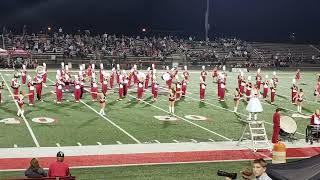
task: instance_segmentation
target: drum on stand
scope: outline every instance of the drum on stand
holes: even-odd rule
[[[282,116],[280,119],[280,136],[287,140],[292,142],[295,138],[294,135],[297,129],[297,125],[295,121],[295,120],[288,116]]]

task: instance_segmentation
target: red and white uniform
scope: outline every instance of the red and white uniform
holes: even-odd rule
[[[46,83],[47,79],[47,69],[48,68],[44,67],[44,74],[42,75],[43,83]]]
[[[64,82],[65,84],[65,90],[68,91],[70,90],[70,82],[71,84],[70,75],[69,74],[65,74]]]
[[[11,88],[13,89],[13,93],[16,100],[17,98],[18,100],[19,90],[20,85],[17,78],[13,78],[11,81]]]
[[[244,93],[245,91],[246,82],[242,80],[241,80],[239,89],[241,98]]]
[[[217,92],[218,94],[218,98],[219,100],[221,95],[219,94],[221,93],[220,88],[221,90],[221,83],[222,81],[219,77],[217,81],[217,85],[218,91]]]
[[[271,103],[274,103],[276,94],[276,89],[273,87],[271,87]]]
[[[277,87],[277,86],[279,83],[279,79],[277,77],[273,77],[272,79],[273,83],[273,86],[276,87]]]
[[[57,81],[56,84],[56,97],[57,103],[61,103],[62,101],[62,95],[63,97],[62,91],[63,87],[62,86],[62,82]]]
[[[91,66],[89,66],[87,70],[87,77],[88,75],[91,79],[93,72]]]
[[[184,71],[183,74],[184,80],[188,82],[189,80],[190,75],[189,75],[188,71]]]
[[[182,85],[182,89],[181,87],[182,91],[182,96],[185,96],[186,94],[187,85],[187,81],[185,79],[181,81],[183,82],[181,83]]]
[[[204,70],[200,72],[202,73],[200,74],[202,78],[203,81],[205,82],[207,74],[208,73]]]
[[[268,82],[264,82],[263,85],[263,98],[266,98],[268,94],[269,84]]]
[[[115,74],[114,71],[112,71],[110,77],[110,88],[113,88],[114,84],[114,78]]]
[[[218,77],[218,72],[217,68],[214,68],[212,74],[213,79],[214,78]]]
[[[153,87],[153,91],[152,95],[153,93],[153,97],[155,100],[158,96],[158,94],[159,84],[155,83],[154,83]]]
[[[151,76],[150,73],[147,73],[144,86],[146,86],[143,88],[148,89],[150,77]]]
[[[262,78],[260,74],[257,74],[256,77],[256,84],[258,89],[260,89]]]
[[[141,100],[141,99],[143,95],[144,89],[144,85],[142,81],[139,81],[137,85],[138,86],[137,91],[137,99],[140,100]]]
[[[239,101],[241,97],[241,93],[238,91],[236,91],[236,94],[234,96],[234,101]]]
[[[74,84],[74,93],[75,101],[78,102],[79,102],[81,93],[81,85],[79,81],[76,81]]]
[[[120,70],[117,70],[116,72],[116,76],[117,84],[121,83],[120,82],[120,74],[121,74]]]
[[[43,80],[43,76],[37,75],[39,76],[35,76],[34,81],[36,84],[36,92],[39,99],[39,100],[41,99],[42,91]]]
[[[297,95],[297,101],[299,102],[303,102],[304,95],[300,93],[300,94]]]
[[[26,84],[27,74],[26,68],[25,70],[24,68],[21,72],[21,82],[22,84]]]
[[[252,86],[248,85],[246,87],[246,93],[247,101],[251,100],[250,99],[251,94]]]
[[[180,99],[181,95],[181,83],[179,80],[176,84],[176,99]]]
[[[102,83],[103,83],[104,79],[103,74],[103,69],[100,68],[99,75],[99,82]]]
[[[295,78],[297,81],[301,79],[300,71],[297,71],[295,77]]]
[[[122,83],[119,83],[119,87],[118,91],[119,95],[119,99],[122,99],[124,95],[124,87]]]
[[[93,101],[97,100],[98,86],[96,82],[92,82],[91,85],[91,92],[92,100],[95,100]]]
[[[133,76],[134,84],[137,84],[139,81],[137,75],[137,71],[133,71]]]
[[[104,79],[101,86],[102,86],[102,90],[105,95],[107,93],[108,85],[108,81],[105,79]]]
[[[35,95],[34,90],[35,88],[33,83],[34,83],[32,80],[28,82],[28,87],[29,101],[29,105],[33,105],[34,103],[34,93]]]
[[[237,78],[238,82],[238,88],[240,89],[242,81],[243,81],[243,77],[240,75],[239,74]]]
[[[320,125],[320,114],[313,114],[310,119],[310,125]]]
[[[206,84],[203,82],[201,82],[200,85],[200,99],[202,102],[205,98],[205,96]]]
[[[170,79],[166,81],[166,83],[168,87],[168,89],[171,89],[171,87],[174,75],[173,77],[173,75],[169,73],[170,75]]]
[[[220,101],[224,101],[225,93],[225,82],[223,82],[225,81],[221,82],[220,93]]]
[[[295,103],[295,98],[298,92],[298,87],[294,85],[291,87],[291,97],[292,103]]]
[[[17,96],[17,100],[16,100],[20,108],[22,108],[22,107],[24,104],[24,96],[20,94],[20,95]]]

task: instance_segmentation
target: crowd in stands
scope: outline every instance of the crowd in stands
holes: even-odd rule
[[[67,34],[59,30],[59,32],[43,33],[27,35],[15,36],[10,32],[5,34],[7,45],[15,49],[22,49],[31,51],[33,54],[40,53],[62,53],[64,58],[82,58],[89,57],[93,59],[101,59],[106,56],[119,58],[134,57],[153,57],[163,61],[174,54],[177,54],[194,64],[201,62],[215,62],[221,64],[225,63],[230,59],[236,59],[240,62],[231,65],[235,67],[286,67],[293,64],[298,65],[302,62],[298,57],[294,57],[290,55],[286,57],[275,54],[270,57],[261,58],[245,41],[233,38],[218,38],[211,41],[198,41],[193,38],[183,39],[171,36],[159,37],[121,36],[111,35],[106,33],[98,35],[93,35],[88,31],[78,32],[75,34]],[[257,64],[256,60],[260,61]]]

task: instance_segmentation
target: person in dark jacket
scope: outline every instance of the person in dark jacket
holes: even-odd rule
[[[37,159],[35,158],[33,158],[30,162],[30,166],[25,172],[25,176],[29,178],[36,178],[47,177],[47,173],[42,169],[44,168],[41,168]]]

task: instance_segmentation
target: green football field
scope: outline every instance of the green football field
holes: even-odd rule
[[[233,112],[233,98],[231,94],[227,95],[224,102],[218,102],[217,97],[217,84],[213,83],[211,77],[207,77],[206,99],[204,103],[199,102],[199,78],[200,72],[191,71],[191,79],[187,88],[187,96],[176,103],[175,114],[179,121],[167,122],[159,120],[154,116],[168,116],[168,98],[166,92],[161,92],[157,102],[153,102],[150,91],[144,92],[144,102],[136,102],[136,87],[132,87],[128,96],[122,101],[117,101],[117,90],[107,90],[114,93],[108,95],[107,99],[106,116],[100,116],[98,113],[100,109],[98,102],[92,102],[89,94],[85,92],[84,99],[79,103],[75,103],[71,93],[63,93],[63,103],[58,105],[54,102],[55,98],[54,89],[55,73],[50,72],[48,75],[47,88],[43,88],[44,102],[36,101],[34,106],[28,106],[27,97],[25,101],[25,119],[16,116],[18,106],[11,100],[10,93],[11,89],[5,88],[2,92],[2,97],[4,101],[0,106],[0,148],[17,147],[31,147],[38,146],[43,147],[66,146],[109,144],[157,143],[193,142],[227,141],[239,139],[245,126],[241,119],[247,119],[246,101],[241,101],[237,114]],[[291,71],[279,72],[277,73],[280,83],[277,94],[275,106],[270,104],[270,93],[267,100],[261,100],[264,111],[257,117],[266,122],[266,129],[270,140],[272,132],[272,115],[277,106],[283,108],[282,115],[291,116],[296,113],[296,105],[292,105],[290,99],[291,93],[290,89],[295,72]],[[319,107],[320,102],[316,102],[313,93],[317,78],[317,72],[302,72],[302,81],[297,85],[304,90],[306,97],[302,111],[306,115],[312,114],[315,109]],[[305,117],[293,117],[298,126],[296,136],[299,140],[305,138],[305,129],[310,120]],[[237,85],[237,73],[229,73],[227,81],[228,92],[232,93]],[[9,86],[13,75],[12,71],[2,71],[1,76]],[[54,119],[52,123],[38,123],[36,118],[42,122],[46,119]],[[272,71],[262,71],[263,78],[267,73],[271,79]],[[205,117],[206,121],[194,120],[195,116]],[[159,81],[164,88],[164,82],[160,78],[160,72],[158,74]],[[27,93],[27,85],[22,85],[22,90]],[[4,123],[13,121],[21,123],[17,124]],[[254,76],[255,72],[245,74]],[[29,69],[29,74],[34,75]]]

